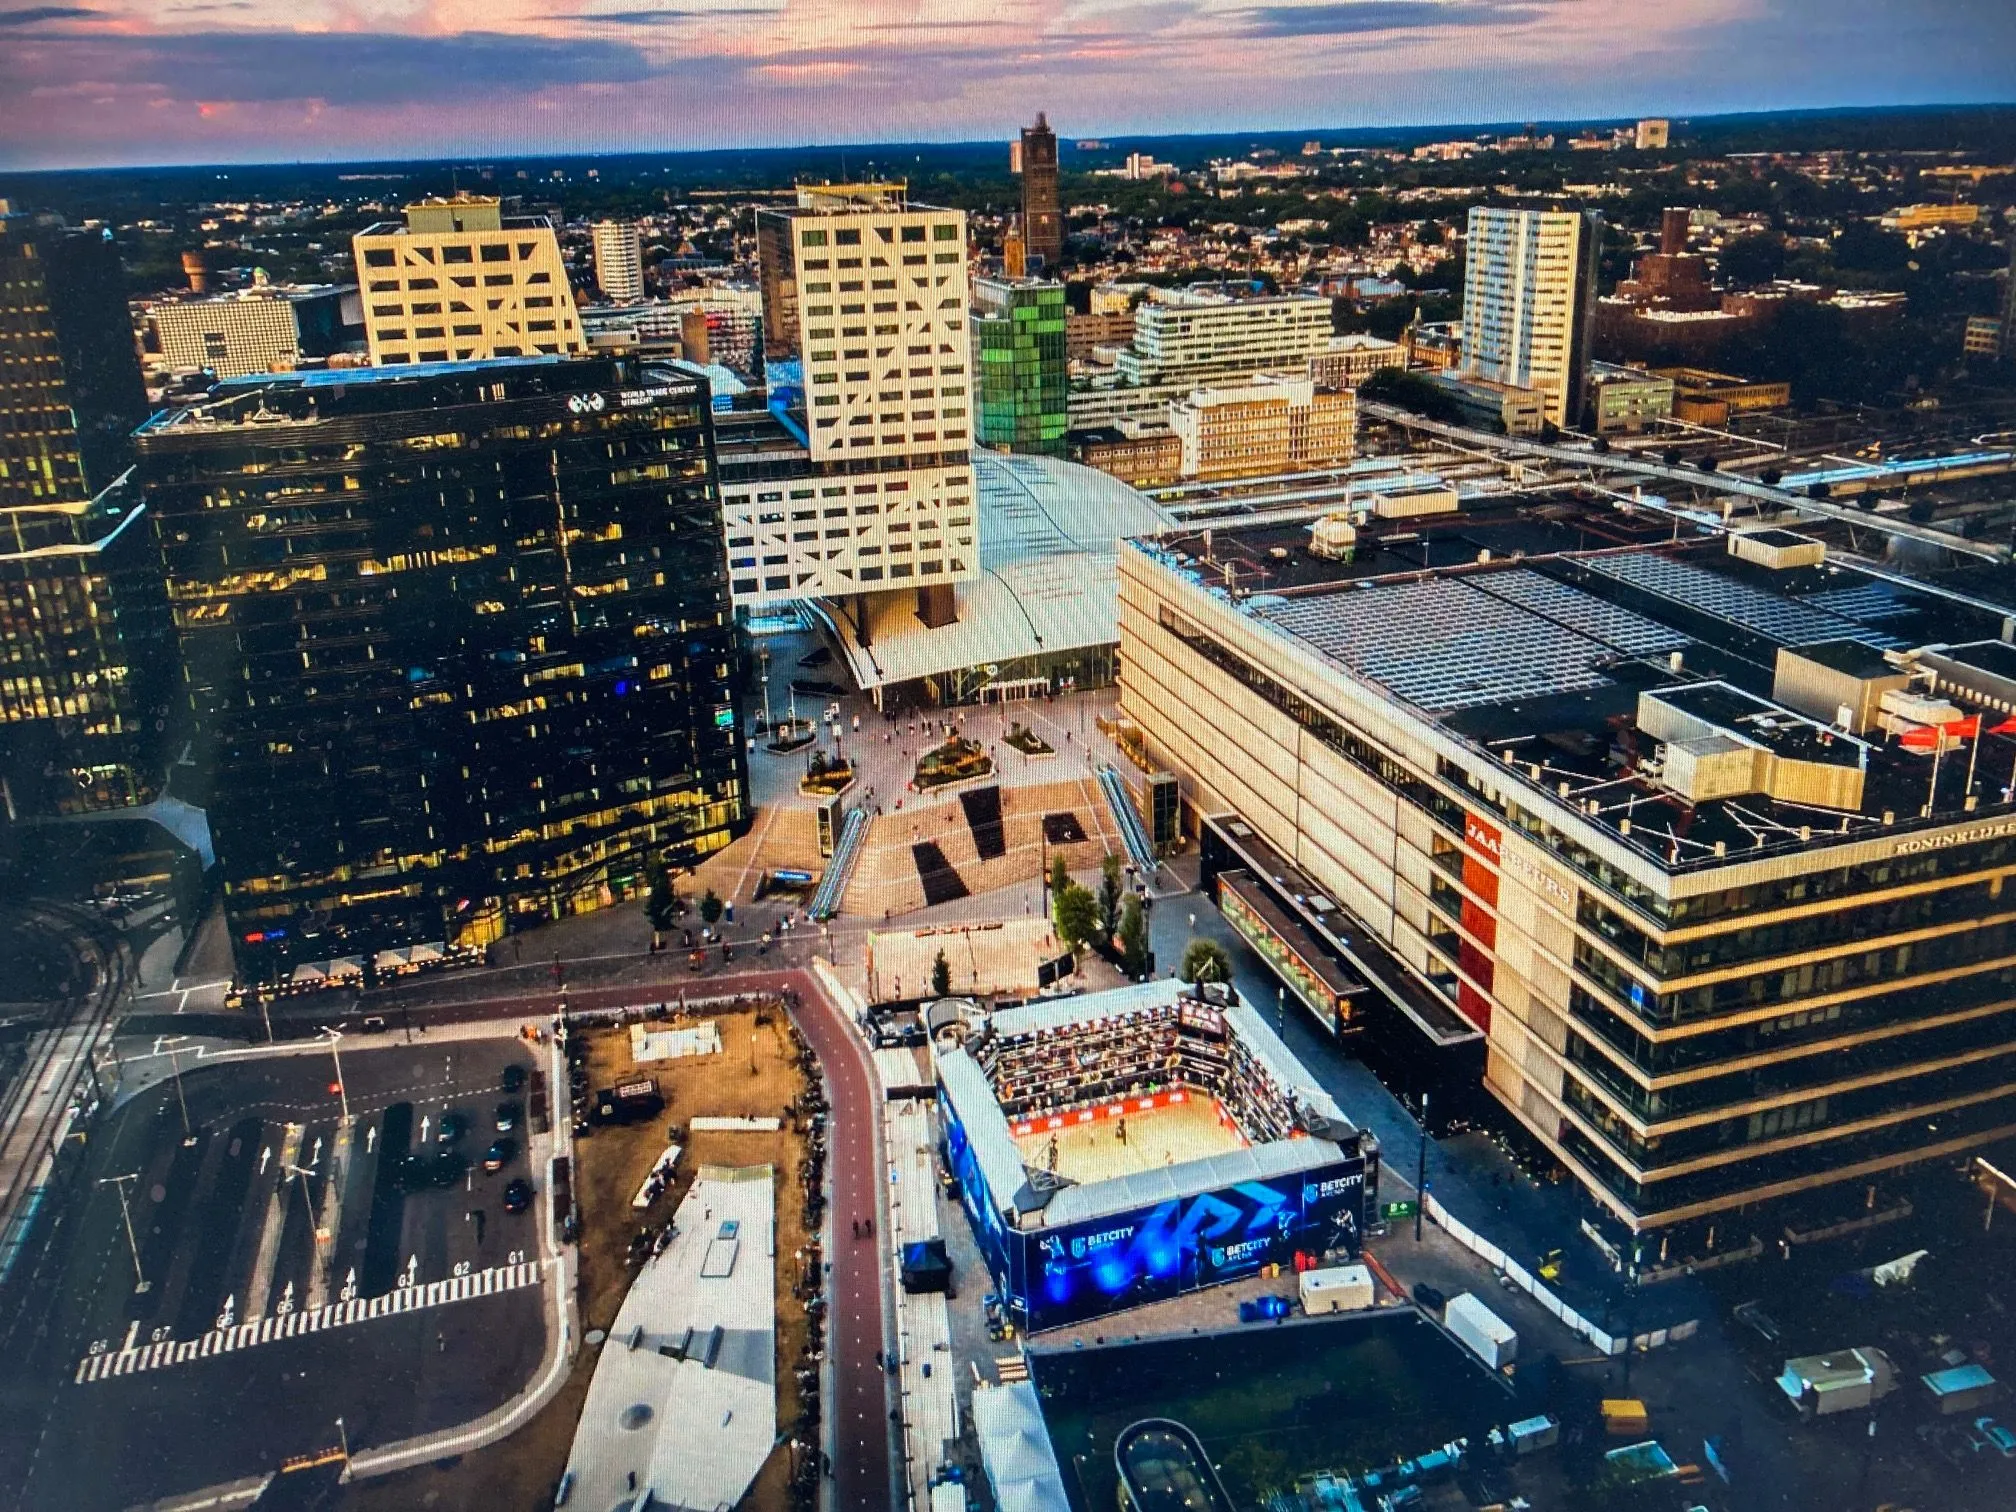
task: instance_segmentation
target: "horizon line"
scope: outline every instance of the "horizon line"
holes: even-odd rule
[[[746,145],[721,147],[612,149],[600,151],[528,151],[409,157],[252,159],[26,167],[0,166],[0,176],[13,177],[161,172],[185,173],[216,170],[458,165],[482,162],[585,162],[621,158],[722,157],[745,154],[774,155],[815,152],[888,152],[926,148],[941,150],[1003,145],[1009,137],[962,137],[877,141],[812,141],[779,145]],[[1689,125],[1738,121],[2016,110],[2016,97],[1999,100],[1925,102],[1910,104],[1811,106],[1669,115],[1648,114],[1440,121],[1379,125],[1266,128],[1229,127],[1221,130],[1176,132],[1120,131],[1057,132],[1060,145],[1095,139],[1111,147],[1131,141],[1186,141],[1238,136],[1277,137],[1336,135],[1371,137],[1488,130],[1524,126],[1558,128],[1616,125],[1643,119],[1663,119]]]

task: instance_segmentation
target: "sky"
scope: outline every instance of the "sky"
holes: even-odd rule
[[[1749,110],[2016,100],[2016,0],[736,0],[96,0],[23,6],[0,0],[0,166],[16,168],[670,150],[821,143],[1004,139],[1042,108],[1066,137],[1716,113]]]

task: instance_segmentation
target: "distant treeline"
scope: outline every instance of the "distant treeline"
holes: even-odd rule
[[[777,188],[805,179],[1007,180],[1007,143],[981,142],[804,147],[588,156],[534,156],[395,162],[263,164],[0,173],[0,198],[69,215],[131,219],[148,211],[222,199],[401,199],[458,188],[602,204],[613,211],[711,191]],[[1677,160],[1728,152],[1850,150],[1960,151],[1992,162],[2016,157],[2016,104],[1757,113],[1675,120],[1675,147],[1654,156]],[[1102,138],[1098,148],[1081,150],[1070,135],[1062,135],[1060,160],[1067,172],[1117,164],[1136,150],[1184,168],[1264,150],[1293,156],[1311,139],[1328,147],[1375,146],[1406,148],[1428,141],[1521,131],[1529,123],[1563,138],[1587,127],[1608,129],[1624,120],[1473,123],[1424,127],[1308,128],[1286,131]]]

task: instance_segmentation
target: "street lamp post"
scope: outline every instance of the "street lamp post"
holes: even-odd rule
[[[328,1038],[334,1066],[341,1109],[342,1123],[347,1127],[351,1117],[347,1099],[347,1089],[341,1064],[338,1043],[343,1035],[331,1026],[324,1026],[322,1031]]]
[[[298,1178],[313,1240],[318,1245],[326,1242],[321,1235],[312,1195],[308,1185],[311,1170],[296,1163],[289,1163],[284,1168],[285,1174]]]
[[[192,1145],[195,1141],[182,1084],[180,1078],[176,1047],[172,1043],[162,1045],[171,1060],[171,1076],[177,1097],[184,1134],[184,1145]]]
[[[772,724],[769,677],[770,650],[767,643],[759,647],[760,676],[762,684],[764,720],[765,730],[773,741],[776,737]]]
[[[150,1284],[144,1274],[131,1219],[127,1193],[127,1184],[138,1180],[138,1171],[99,1179],[98,1185],[113,1185],[118,1194],[126,1236],[128,1241],[136,1277],[135,1294],[143,1294],[150,1290]]]
[[[1415,1228],[1415,1239],[1418,1244],[1423,1238],[1423,1216],[1425,1208],[1426,1161],[1429,1135],[1427,1118],[1429,1099],[1425,1092],[1422,1099],[1420,1138],[1417,1165]]]

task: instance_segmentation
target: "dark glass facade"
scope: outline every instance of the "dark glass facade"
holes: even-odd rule
[[[255,982],[314,975],[320,964],[411,945],[482,946],[511,928],[595,907],[640,887],[648,849],[679,865],[719,848],[746,826],[746,775],[707,386],[693,376],[612,360],[533,359],[237,380],[217,386],[205,404],[153,422],[138,435],[140,477],[166,572],[202,769],[215,773],[210,809],[240,973]]]
[[[136,490],[121,482],[89,502],[0,507],[0,817],[10,820],[78,813],[144,803],[158,793],[175,705],[174,653],[159,570]]]
[[[129,460],[129,434],[148,414],[117,250],[102,234],[72,231],[53,218],[0,214],[0,818],[42,817],[146,801],[157,790],[170,694],[161,590],[134,496],[112,487]]]

